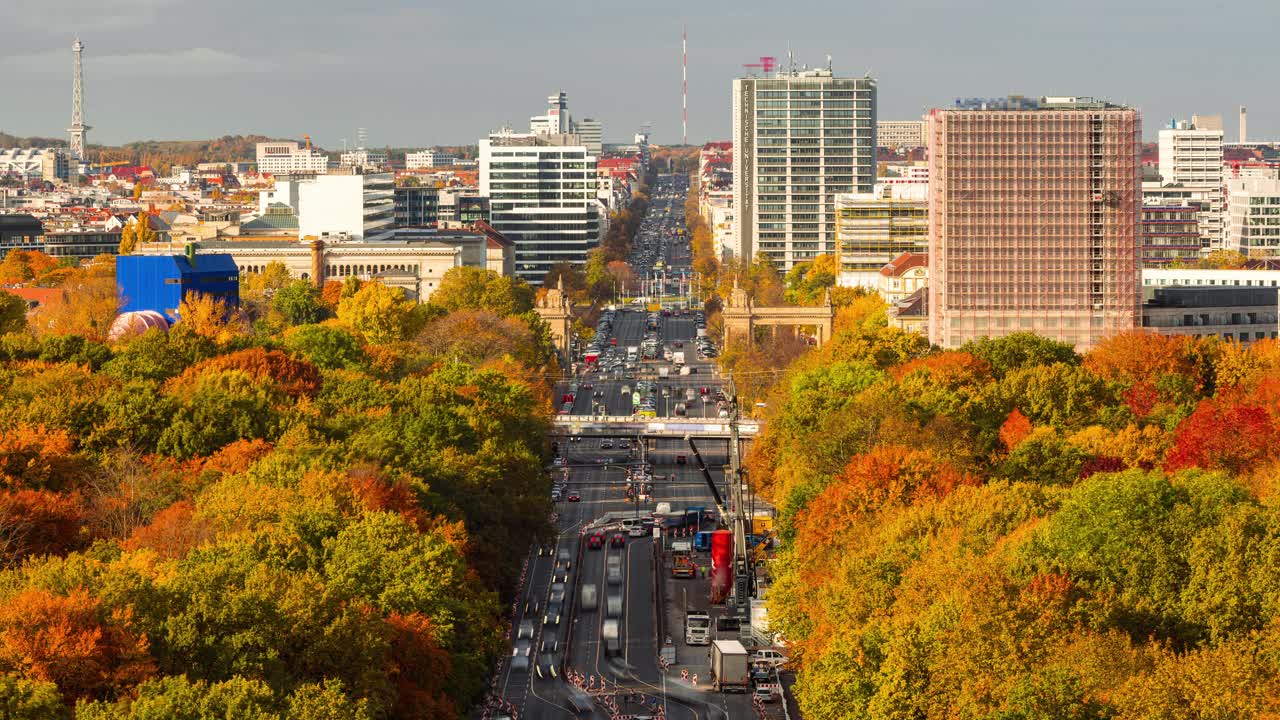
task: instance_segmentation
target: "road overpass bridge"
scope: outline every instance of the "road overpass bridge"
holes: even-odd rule
[[[619,437],[630,436],[661,437],[730,438],[730,423],[727,419],[695,418],[679,416],[674,417],[640,418],[633,416],[609,416],[557,415],[553,422],[553,431],[562,435],[575,435],[585,437]],[[738,420],[738,431],[741,439],[751,439],[760,433],[763,423],[756,420]]]

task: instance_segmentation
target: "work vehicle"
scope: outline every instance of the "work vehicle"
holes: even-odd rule
[[[751,684],[748,663],[748,652],[738,640],[716,640],[712,642],[711,653],[712,688],[721,692],[749,692]]]
[[[675,578],[691,579],[697,576],[697,566],[695,562],[686,555],[678,554],[673,553],[672,576]]]
[[[618,656],[621,652],[621,647],[619,631],[619,622],[615,619],[606,619],[603,624],[601,634],[605,647],[606,654],[612,656]]]
[[[686,612],[685,625],[685,642],[689,645],[710,645],[710,625],[711,621],[709,612],[705,610],[691,609]]]
[[[764,663],[776,667],[782,666],[789,662],[788,658],[780,652],[772,649],[767,648],[756,651],[752,656],[752,662],[759,663]]]
[[[643,524],[636,524],[629,529],[628,534],[632,537],[644,537],[647,533]]]
[[[765,514],[757,514],[751,518],[751,533],[758,536],[765,536],[774,526],[774,520],[772,516]]]
[[[593,583],[582,584],[580,591],[580,608],[585,611],[594,611],[598,606],[598,591],[597,586]]]

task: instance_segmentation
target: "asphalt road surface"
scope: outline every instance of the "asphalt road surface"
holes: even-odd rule
[[[531,553],[523,593],[518,599],[514,627],[532,619],[534,634],[528,670],[505,664],[498,680],[502,696],[517,707],[518,718],[610,718],[606,704],[613,703],[619,713],[642,717],[662,706],[668,719],[753,718],[749,696],[710,693],[705,680],[699,688],[663,673],[659,666],[658,614],[665,611],[655,594],[656,559],[653,534],[632,538],[618,527],[622,518],[650,515],[659,501],[677,508],[713,505],[711,493],[685,441],[678,439],[609,438],[607,449],[603,439],[592,437],[576,442],[556,437],[563,465],[552,468],[553,476],[563,483],[565,499],[556,503],[558,538],[554,544]],[[714,393],[723,386],[712,361],[698,361],[692,340],[697,335],[693,313],[663,319],[660,330],[663,345],[683,344],[691,374],[656,381],[670,393],[657,395],[657,415],[670,416],[692,387],[695,401],[687,403],[689,417],[718,417]],[[683,226],[684,185],[667,175],[657,185],[641,235],[657,245],[653,254],[633,253],[633,268],[641,277],[652,272],[650,260],[662,259],[669,281],[690,265],[687,237],[674,231]],[[646,370],[671,363],[659,360],[642,363],[633,379],[592,372],[573,379],[593,386],[579,390],[571,411],[576,415],[598,414],[602,403],[607,415],[631,416],[634,385]],[[619,348],[642,345],[646,313],[642,311],[618,312],[613,331]],[[648,501],[637,504],[627,498],[627,467],[643,459],[651,464],[655,481]],[[717,485],[723,487],[723,466],[728,460],[728,442],[707,440],[698,445]],[[619,654],[609,654],[602,635],[611,593],[620,597]],[[564,582],[566,613],[558,622],[544,622],[549,594],[554,582]],[[621,584],[611,585],[605,573],[610,557],[616,557],[622,571]],[[608,693],[584,692],[566,680],[566,672],[582,678],[589,687],[608,687]],[[584,584],[596,587],[597,608],[582,608],[581,595]],[[587,539],[592,531],[606,528],[604,548],[587,549]],[[625,535],[620,547],[611,547],[609,541],[616,532]],[[569,557],[567,576],[557,556]],[[670,281],[666,290],[676,293],[679,284]],[[665,634],[675,636],[680,629],[668,627]],[[629,449],[618,447],[626,439]]]

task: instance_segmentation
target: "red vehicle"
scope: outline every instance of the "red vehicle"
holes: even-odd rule
[[[616,533],[612,535],[610,542],[610,546],[616,548],[625,546],[625,536],[621,533]]]
[[[675,460],[677,465],[683,465],[687,464],[687,456],[682,454],[681,455],[677,455]]]
[[[579,492],[575,491],[571,491],[567,497],[567,502],[580,502],[581,496]]]
[[[709,388],[705,386],[704,386],[700,388],[700,394],[704,396],[709,394]]]
[[[602,548],[604,543],[603,533],[596,532],[589,536],[587,543],[589,549],[593,550]]]
[[[611,339],[610,337],[610,345],[613,346],[617,346],[618,342],[616,337],[612,337]]]

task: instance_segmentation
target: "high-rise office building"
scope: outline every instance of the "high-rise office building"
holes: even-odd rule
[[[603,124],[599,119],[585,118],[574,124],[574,130],[579,136],[581,142],[590,152],[598,157],[603,151]]]
[[[905,150],[926,147],[926,122],[922,120],[916,121],[877,121],[877,143],[879,147]]]
[[[1000,100],[963,100],[953,108],[933,110],[929,116],[930,175],[929,212],[929,334],[931,342],[950,349],[976,338],[1030,331],[1071,344],[1080,350],[1087,350],[1109,335],[1141,325],[1139,247],[1141,116],[1137,110],[1087,98],[1049,97],[1038,100],[1016,97]]]
[[[830,69],[790,69],[765,77],[738,78],[733,81],[733,204],[736,215],[734,255],[749,259],[762,252],[781,270],[789,270],[796,264],[835,251],[835,195],[842,193],[871,193],[876,177],[876,81],[871,78],[836,77]]]
[[[323,239],[382,240],[390,237],[396,219],[394,177],[391,173],[364,174],[357,171],[347,171],[302,178],[277,179],[274,189],[260,193],[259,210],[264,213],[274,202],[293,208],[298,218],[299,237],[305,238],[309,236]]]
[[[1160,130],[1158,146],[1161,183],[1177,185],[1187,188],[1203,188],[1208,191],[1209,205],[1199,217],[1202,247],[1215,248],[1222,246],[1224,215],[1223,186],[1224,179],[1223,162],[1223,147],[1224,133],[1220,116],[1195,116],[1191,122],[1174,122],[1171,127]]]
[[[567,93],[560,91],[556,94],[548,97],[548,109],[546,114],[541,116],[534,116],[530,118],[530,133],[537,135],[547,135],[568,134],[573,132],[573,123],[567,105]]]
[[[552,265],[561,261],[584,263],[588,250],[599,244],[608,220],[596,194],[596,159],[573,135],[516,134],[502,131],[479,141],[480,194],[490,200],[490,224],[516,244],[516,275],[534,284],[540,284]]]

